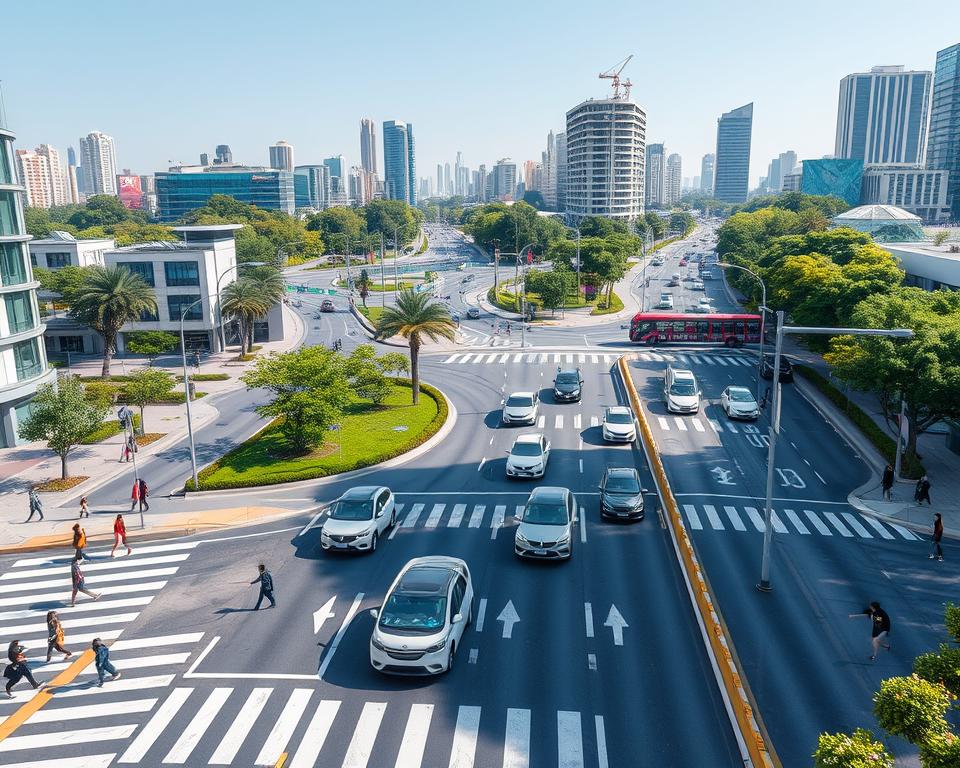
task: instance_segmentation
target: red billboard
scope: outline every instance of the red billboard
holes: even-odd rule
[[[142,209],[144,206],[144,198],[140,176],[130,176],[122,175],[117,177],[118,183],[118,196],[122,204],[128,209]]]

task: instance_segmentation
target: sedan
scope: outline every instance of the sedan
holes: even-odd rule
[[[694,290],[705,291],[705,286],[702,280],[694,280],[691,285],[691,288]]]
[[[635,440],[637,431],[636,422],[630,408],[623,406],[613,406],[606,408],[602,424],[602,435],[605,440],[611,442],[631,442]]]
[[[775,354],[765,354],[760,364],[760,373],[763,378],[772,380],[775,358]],[[791,362],[785,357],[781,355],[780,362],[779,382],[793,382],[793,372]]]
[[[721,394],[720,404],[727,416],[731,418],[754,420],[759,417],[760,409],[752,393],[748,388],[740,386],[728,386]]]
[[[541,478],[545,475],[545,471],[550,453],[550,442],[546,440],[542,434],[534,433],[518,436],[513,446],[507,453],[506,471],[507,477],[518,477]]]
[[[600,508],[601,516],[626,520],[642,520],[644,516],[643,488],[641,487],[639,475],[636,469],[631,466],[621,468],[607,468],[599,485],[600,493]]]
[[[539,397],[537,392],[517,392],[512,394],[503,402],[502,415],[502,423],[506,425],[513,424],[531,424],[535,423],[539,414]]]
[[[567,488],[542,486],[532,492],[522,512],[519,524],[515,534],[515,553],[518,557],[538,559],[567,559],[571,557],[573,545],[573,527],[577,520],[577,503],[573,494]]]
[[[407,675],[434,675],[450,671],[466,630],[472,621],[472,606],[474,590],[469,569],[463,560],[447,556],[430,556],[411,559],[400,571],[387,592],[382,607],[373,613],[377,621],[370,640],[370,661],[373,668],[383,673]]]
[[[712,312],[712,307],[711,307],[709,298],[705,297],[701,297],[697,305],[691,307],[691,312],[702,313],[708,313]]]
[[[336,308],[332,300],[328,299],[324,299],[321,303],[320,307],[320,311],[326,313],[331,312],[335,312]]]
[[[477,307],[470,307],[467,311],[466,315],[468,319],[480,319],[480,309]]]
[[[321,547],[325,550],[337,549],[372,552],[376,550],[379,538],[389,528],[396,524],[395,498],[389,488],[373,486],[360,486],[347,491],[333,503],[330,513],[321,530]]]

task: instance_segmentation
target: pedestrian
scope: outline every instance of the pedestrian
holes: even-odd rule
[[[72,590],[71,601],[71,607],[75,607],[77,595],[80,592],[90,597],[95,601],[101,599],[101,593],[94,593],[86,589],[85,584],[85,577],[82,571],[81,564],[81,558],[78,553],[72,562],[71,569]]]
[[[86,496],[82,496],[80,500],[80,513],[79,517],[81,518],[85,517],[89,518],[88,502]]]
[[[138,447],[134,436],[131,434],[127,436],[128,462],[138,450]]]
[[[75,554],[76,558],[89,559],[83,551],[87,543],[87,537],[85,531],[78,522],[73,525],[73,546],[75,549]]]
[[[124,522],[121,514],[117,514],[113,528],[115,541],[111,553],[111,557],[115,557],[115,551],[121,543],[127,548],[127,555],[131,555],[132,551],[127,542],[127,536]]]
[[[27,662],[25,654],[26,648],[17,640],[13,640],[8,647],[8,662],[3,674],[7,681],[5,688],[7,698],[13,698],[12,688],[25,677],[35,689],[45,688],[47,684],[40,684],[35,680]]]
[[[109,648],[104,644],[100,638],[95,638],[92,642],[92,649],[95,654],[95,666],[98,676],[98,687],[103,687],[105,672],[111,675],[110,679],[111,681],[121,678],[121,673],[114,666],[109,658]]]
[[[929,560],[935,557],[939,561],[943,561],[943,556],[941,542],[944,530],[942,521],[942,517],[940,513],[935,513],[935,518],[931,543],[931,552],[929,555]]]
[[[259,576],[249,583],[252,584],[260,582],[260,590],[258,600],[254,610],[259,610],[265,596],[270,602],[269,608],[275,607],[276,603],[273,594],[274,587],[271,575],[263,563],[258,566]]]
[[[138,482],[138,492],[140,508],[140,511],[149,511],[149,503],[147,502],[148,492],[148,488],[147,484],[143,478],[140,478]]]
[[[200,370],[200,354],[198,350],[193,353],[193,364],[197,372],[201,371]]]
[[[36,513],[39,517],[39,522],[44,519],[42,503],[40,499],[39,494],[35,488],[31,488],[29,492],[29,515],[27,521],[28,523]]]
[[[133,483],[131,494],[131,512],[135,511],[139,500],[140,488],[139,480],[135,479]]]
[[[928,477],[925,473],[916,484],[915,497],[918,506],[922,505],[923,501],[925,501],[931,506],[930,494],[929,493],[931,485],[929,481]]]
[[[56,611],[48,611],[47,616],[48,640],[46,663],[50,662],[54,649],[64,654],[64,660],[69,659],[73,654],[64,647],[64,631],[63,626]]]
[[[883,499],[886,501],[892,501],[892,490],[894,479],[894,474],[893,467],[888,463],[883,471],[881,484],[883,491]]]
[[[890,616],[881,608],[879,602],[873,601],[860,613],[849,614],[850,618],[865,616],[870,617],[872,622],[872,653],[869,659],[874,662],[881,646],[888,651],[892,648],[887,641],[891,628]]]

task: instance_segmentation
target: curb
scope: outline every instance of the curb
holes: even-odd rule
[[[742,756],[744,766],[751,768],[775,768],[780,762],[772,747],[767,745],[767,736],[759,712],[755,709],[744,671],[735,652],[731,638],[681,517],[639,397],[627,367],[627,356],[623,355],[618,359],[617,368],[640,427],[641,442],[655,480],[678,561],[704,641]]]

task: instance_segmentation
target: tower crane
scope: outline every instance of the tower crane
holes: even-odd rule
[[[633,57],[633,53],[624,60],[615,65],[606,71],[599,74],[599,79],[612,79],[613,98],[617,99],[621,98],[620,92],[621,84],[624,88],[624,98],[629,99],[632,82],[628,79],[621,83],[620,74]]]

